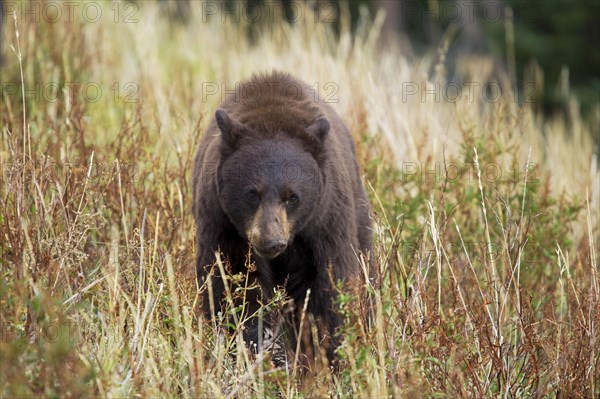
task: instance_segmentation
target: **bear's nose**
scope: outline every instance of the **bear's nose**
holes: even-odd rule
[[[286,247],[287,243],[284,239],[281,239],[277,240],[272,240],[267,242],[266,244],[266,248],[268,252],[274,254],[278,254],[282,252]]]

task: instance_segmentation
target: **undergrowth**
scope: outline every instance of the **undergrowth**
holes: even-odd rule
[[[134,24],[106,17],[95,23],[8,18],[2,38],[2,125],[0,205],[0,396],[9,397],[380,397],[552,397],[591,398],[600,396],[598,237],[598,182],[597,151],[591,144],[597,124],[580,116],[574,98],[567,116],[544,117],[506,96],[493,104],[478,97],[455,102],[410,97],[403,102],[402,81],[428,85],[445,82],[443,57],[422,61],[437,73],[423,77],[428,67],[406,60],[398,49],[379,50],[375,44],[382,17],[364,17],[353,35],[342,8],[340,32],[307,17],[290,26],[277,19],[249,42],[246,26],[202,19],[197,7],[187,23],[173,22],[155,2],[128,9],[126,3],[99,3],[107,16],[116,4],[121,11],[136,11]],[[374,303],[374,317],[365,324],[352,296],[342,292],[336,303],[344,317],[339,371],[326,368],[305,377],[291,366],[276,366],[268,354],[252,355],[241,342],[241,325],[207,323],[200,316],[194,270],[194,225],[191,213],[191,163],[200,137],[220,99],[220,91],[258,71],[275,68],[294,72],[331,98],[353,133],[371,205],[380,286],[364,288]],[[503,83],[503,75],[474,75],[464,70],[466,76]],[[265,310],[284,309],[286,298],[281,294]]]

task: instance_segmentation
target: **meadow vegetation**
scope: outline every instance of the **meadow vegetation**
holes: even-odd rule
[[[71,19],[5,15],[3,24],[0,174],[0,397],[335,397],[346,398],[423,397],[592,398],[600,396],[600,280],[598,266],[600,176],[593,136],[598,134],[600,108],[583,118],[573,97],[564,113],[547,116],[536,112],[535,96],[524,100],[494,60],[480,57],[462,60],[455,68],[462,81],[476,84],[453,86],[445,69],[446,40],[421,59],[408,59],[393,45],[377,43],[383,15],[364,15],[352,33],[344,7],[335,17],[339,26],[306,6],[291,26],[278,15],[260,27],[242,18],[240,23],[205,17],[201,2],[193,2],[188,21],[177,21],[158,3],[95,2],[102,15],[96,22],[82,17],[80,7]],[[336,304],[345,317],[338,373],[326,369],[302,379],[292,365],[275,367],[268,354],[253,356],[240,344],[241,334],[228,334],[199,317],[194,265],[194,225],[191,213],[191,165],[200,137],[223,95],[254,72],[275,69],[291,72],[315,87],[346,120],[357,144],[357,153],[372,206],[380,288],[366,287],[375,304],[373,320],[363,323],[354,304],[356,299],[342,292]],[[285,297],[277,296],[266,308],[285,307]]]

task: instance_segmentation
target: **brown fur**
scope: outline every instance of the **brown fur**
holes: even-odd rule
[[[334,334],[342,322],[332,302],[337,294],[330,280],[348,282],[362,277],[357,252],[372,253],[369,208],[356,161],[354,145],[348,130],[332,108],[318,99],[310,87],[286,74],[274,73],[256,76],[247,82],[240,84],[236,93],[230,93],[206,131],[196,156],[193,177],[193,210],[197,226],[197,274],[200,285],[210,277],[216,304],[220,303],[224,289],[221,276],[209,275],[210,266],[215,262],[215,251],[221,251],[229,263],[231,273],[247,273],[246,256],[249,252],[257,268],[249,275],[261,288],[247,294],[250,314],[269,298],[275,286],[283,286],[297,308],[290,322],[294,331],[303,331],[297,315],[303,305],[307,289],[311,290],[308,311],[316,320],[330,360],[337,342]],[[258,342],[257,322],[251,320],[244,334],[248,341]],[[205,299],[205,313],[210,317],[209,301]],[[305,347],[305,355],[312,349]]]

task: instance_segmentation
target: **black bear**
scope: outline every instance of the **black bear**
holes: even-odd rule
[[[370,208],[361,180],[353,142],[348,129],[332,108],[321,100],[308,85],[284,73],[273,72],[265,75],[255,75],[248,81],[237,85],[235,92],[230,92],[205,132],[196,155],[193,173],[193,211],[197,228],[197,273],[199,285],[204,285],[210,278],[212,298],[204,297],[204,313],[210,318],[211,310],[220,312],[224,291],[223,280],[218,271],[210,273],[218,250],[227,264],[227,274],[246,273],[259,288],[246,295],[247,315],[255,314],[261,303],[266,303],[276,287],[283,287],[296,309],[293,329],[297,332],[307,328],[298,324],[308,288],[307,320],[314,319],[330,360],[337,344],[335,333],[342,320],[333,305],[337,292],[332,284],[340,281],[347,286],[360,281],[364,276],[359,253],[366,259],[372,258],[372,234],[370,222]],[[258,343],[258,324],[254,317],[244,326],[244,337],[247,342]]]

